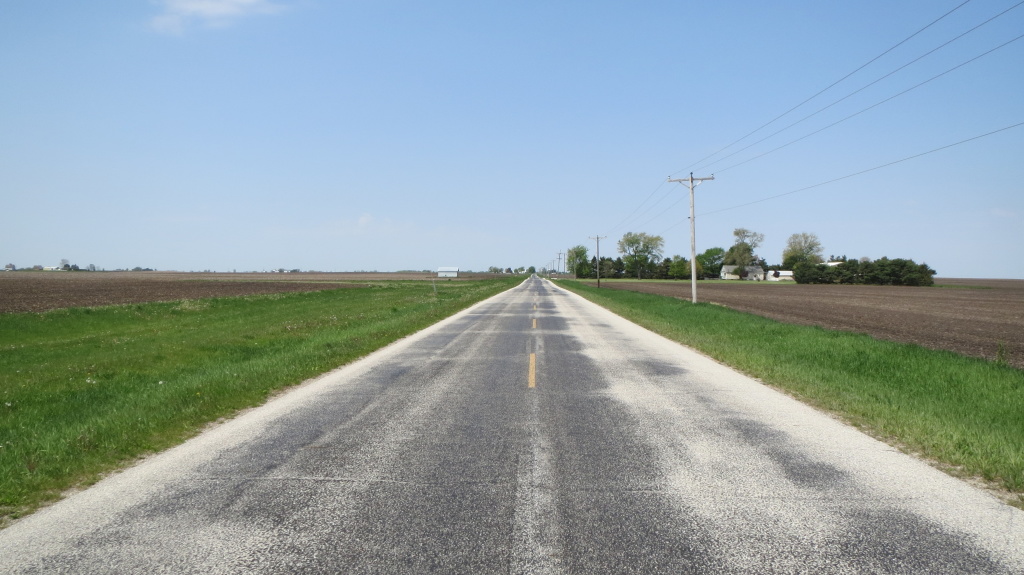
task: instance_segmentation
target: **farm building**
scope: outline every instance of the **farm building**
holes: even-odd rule
[[[437,277],[442,278],[455,278],[459,277],[459,267],[438,267]]]
[[[739,266],[733,265],[723,265],[720,274],[721,279],[728,280],[742,280],[760,281],[766,279],[765,271],[759,266],[745,266],[744,270],[746,273],[745,277],[741,277],[735,273]]]
[[[778,271],[769,272],[767,275],[767,281],[795,281],[792,271],[788,271],[776,270]]]

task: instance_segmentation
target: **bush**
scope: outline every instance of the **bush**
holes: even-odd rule
[[[821,264],[814,264],[805,261],[797,264],[793,270],[793,276],[795,281],[799,284],[812,284],[831,283],[825,279],[826,272],[828,271],[828,267]]]

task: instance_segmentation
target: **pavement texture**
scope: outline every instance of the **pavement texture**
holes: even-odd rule
[[[663,339],[537,277],[349,366],[336,370],[0,531],[0,573],[927,573],[1024,574],[1024,513],[700,354]]]

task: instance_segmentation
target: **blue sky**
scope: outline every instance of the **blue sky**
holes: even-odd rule
[[[933,266],[940,276],[1024,278],[1024,125],[828,184],[814,186],[1024,122],[1024,38],[932,80],[928,80],[1024,34],[1024,6],[1014,9],[885,78],[875,81],[1017,4],[1018,0],[973,0],[781,119],[705,161],[700,161],[786,112],[962,4],[964,0],[548,2],[253,0],[102,0],[95,2],[10,0],[0,6],[0,263],[55,265],[62,259],[106,269],[144,267],[166,270],[263,270],[279,268],[332,271],[547,266],[565,249],[603,235],[601,255],[613,255],[616,241],[629,231],[662,235],[667,255],[689,253],[686,188],[665,178],[716,175],[697,189],[697,251],[733,243],[732,229],[742,227],[765,234],[759,254],[776,264],[790,234],[807,231],[820,237],[827,255],[910,258]],[[762,142],[754,143],[843,98],[847,98]],[[807,135],[872,106],[876,106],[811,136]]]

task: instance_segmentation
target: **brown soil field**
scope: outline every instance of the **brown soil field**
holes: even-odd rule
[[[865,333],[880,339],[917,344],[928,348],[946,350],[990,360],[1002,359],[1016,368],[1024,369],[1024,280],[946,279],[938,278],[935,285],[953,287],[912,287],[781,284],[770,282],[698,283],[698,301],[709,302],[788,323],[818,326],[829,329]],[[658,294],[689,300],[691,296],[690,282],[642,282],[604,281],[601,286]]]
[[[38,312],[71,307],[88,307],[137,303],[306,291],[316,291],[366,285],[373,282],[389,280],[425,280],[435,278],[435,274],[423,272],[395,273],[247,273],[133,272],[0,272],[0,313]],[[491,277],[491,274],[468,274],[452,281],[463,281]]]

